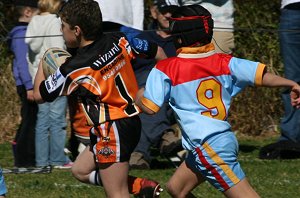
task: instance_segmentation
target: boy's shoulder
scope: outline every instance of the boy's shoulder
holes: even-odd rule
[[[122,33],[106,33],[108,34],[103,34],[100,38],[96,40],[91,44],[82,48],[78,48],[75,55],[70,58],[69,58],[67,62],[63,64],[65,66],[61,67],[66,71],[64,72],[68,73],[72,70],[76,70],[76,69],[89,66],[90,68],[94,65],[99,65],[100,67],[101,68],[106,65],[110,62],[117,56],[124,51],[120,48],[126,43],[125,35]],[[93,68],[97,70],[100,68],[96,67],[98,68]]]

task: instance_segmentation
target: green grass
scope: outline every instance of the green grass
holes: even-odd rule
[[[239,160],[250,182],[258,193],[263,197],[272,198],[289,198],[300,197],[300,159],[296,160],[274,160],[270,161],[266,160],[261,160],[257,158],[259,150],[262,146],[274,141],[274,138],[268,139],[249,138],[245,139],[240,140],[240,147]],[[7,198],[18,198],[38,198],[42,197],[61,198],[80,197],[84,198],[93,197],[106,197],[101,188],[81,183],[73,178],[69,170],[53,170],[52,174],[4,174],[7,186],[9,192]],[[151,178],[161,182],[164,185],[175,169],[171,167],[164,169],[149,170],[143,171],[133,169],[130,173],[136,176]],[[208,183],[204,183],[193,191],[197,198],[214,198],[223,197],[221,193],[211,187]],[[0,144],[0,166],[6,168],[12,167],[13,161],[10,143]],[[166,192],[163,192],[161,197],[165,198],[170,197]],[[167,163],[163,159],[159,159],[163,163]]]

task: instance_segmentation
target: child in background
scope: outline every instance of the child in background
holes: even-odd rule
[[[62,96],[51,102],[40,104],[38,106],[38,110],[35,141],[36,147],[36,167],[47,167],[52,166],[55,168],[71,168],[72,163],[65,154],[64,150],[66,138],[66,119],[67,97]],[[44,53],[48,48],[55,47],[65,49],[64,41],[61,35],[61,22],[56,15],[61,5],[61,0],[39,0],[38,7],[40,11],[39,15],[34,16],[28,26],[25,42],[29,44],[29,70],[32,77],[34,79],[37,71],[38,65]],[[42,36],[40,37],[31,37],[33,36]]]
[[[168,101],[175,112],[182,131],[182,144],[189,152],[186,159],[175,172],[168,182],[167,189],[172,197],[185,197],[197,186],[205,181],[207,181],[227,197],[259,197],[247,180],[244,173],[237,160],[238,150],[237,140],[227,120],[229,108],[233,97],[248,86],[283,87],[291,88],[291,103],[295,108],[300,108],[300,86],[295,82],[267,72],[266,66],[260,63],[234,57],[230,55],[214,52],[214,46],[211,42],[213,31],[213,21],[209,12],[200,5],[182,6],[170,19],[170,32],[173,36],[174,42],[177,47],[178,56],[160,61],[148,76],[145,89],[139,91],[136,98],[136,103],[145,113],[152,114],[157,112],[165,101]]]
[[[35,166],[35,126],[37,118],[37,113],[38,109],[37,105],[34,101],[33,94],[33,83],[31,75],[29,74],[27,58],[28,46],[25,42],[25,36],[28,24],[33,16],[37,14],[38,11],[37,6],[37,0],[15,0],[14,3],[14,9],[16,13],[18,21],[15,27],[10,31],[9,36],[8,44],[10,49],[14,55],[13,64],[13,73],[16,84],[17,92],[20,98],[21,102],[21,122],[17,131],[13,144],[14,158],[15,160],[14,165],[17,167],[31,167]]]

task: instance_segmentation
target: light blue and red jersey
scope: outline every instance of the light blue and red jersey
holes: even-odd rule
[[[169,58],[159,62],[153,69],[148,77],[144,95],[141,102],[147,107],[155,112],[159,111],[160,106],[167,100],[176,113],[178,121],[182,129],[182,141],[185,149],[191,150],[203,144],[209,137],[223,132],[230,131],[231,127],[227,120],[232,97],[248,86],[262,85],[262,78],[265,67],[266,66],[260,63],[238,58],[225,54],[215,53],[213,44],[209,44],[205,46],[194,48],[182,48],[177,57]]]

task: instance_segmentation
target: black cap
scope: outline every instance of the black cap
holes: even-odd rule
[[[180,5],[178,1],[179,0],[154,0],[153,3],[153,4],[157,6],[158,10],[163,14],[167,13],[168,12],[172,13],[175,12]]]
[[[13,0],[14,5],[17,6],[27,6],[37,8],[38,1],[36,0]]]

